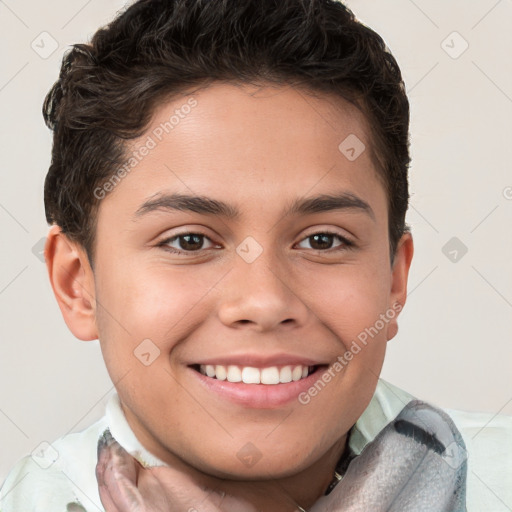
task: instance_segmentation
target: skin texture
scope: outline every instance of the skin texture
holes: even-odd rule
[[[405,304],[408,272],[413,254],[412,236],[405,233],[390,266],[386,192],[375,170],[365,118],[356,108],[338,97],[314,96],[290,86],[262,87],[217,83],[192,95],[197,103],[99,203],[94,273],[84,251],[53,226],[49,233],[45,254],[52,286],[66,323],[76,337],[85,341],[99,338],[106,366],[119,394],[127,420],[143,446],[172,467],[182,466],[199,478],[206,476],[219,484],[250,482],[264,510],[279,510],[267,486],[278,487],[282,498],[309,508],[329,485],[337,461],[345,448],[346,434],[370,402],[382,367],[387,342],[397,334],[397,314],[392,317],[307,405],[294,399],[279,407],[259,408],[233,402],[204,388],[190,364],[228,356],[289,354],[331,365],[345,353],[359,334],[377,322],[381,315]],[[185,211],[159,210],[134,218],[135,213],[147,199],[162,192],[200,195],[227,202],[241,211],[240,219]],[[356,208],[285,216],[282,212],[293,200],[336,192],[351,192],[370,205],[373,215]],[[191,98],[184,96],[159,106],[145,135],[130,143],[128,154],[139,150],[158,127]],[[337,147],[349,134],[355,134],[367,147],[354,161],[349,160]],[[237,248],[250,235],[263,250],[250,264],[237,253]],[[161,351],[147,367],[133,353],[147,338]],[[175,255],[158,244],[178,234],[197,233],[206,236],[191,246],[178,238],[166,245],[188,253]],[[247,443],[260,459],[253,465],[244,464],[237,455]],[[334,236],[321,244],[310,236],[328,231],[349,239],[355,246],[351,248]]]

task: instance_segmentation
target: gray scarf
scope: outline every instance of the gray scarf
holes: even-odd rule
[[[444,411],[418,400],[412,400],[405,406],[397,417],[386,425],[372,442],[368,443],[360,454],[356,456],[349,447],[341,458],[336,469],[336,479],[308,512],[466,512],[466,494],[467,458],[464,441],[451,418]],[[107,512],[146,512],[174,510],[157,491],[145,497],[138,490],[135,466],[139,463],[120,446],[106,429],[98,444],[98,462],[96,470],[101,498]],[[108,471],[118,472],[123,478],[107,478]],[[225,510],[221,507],[211,509]],[[178,503],[176,510],[181,510]],[[299,506],[297,510],[305,510]]]

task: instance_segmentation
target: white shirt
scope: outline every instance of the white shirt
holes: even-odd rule
[[[69,434],[56,440],[39,454],[26,456],[17,462],[8,475],[0,491],[0,512],[66,512],[68,503],[79,503],[86,512],[104,512],[99,496],[95,473],[98,440],[107,428],[118,443],[144,466],[166,465],[142,446],[131,429],[121,408],[118,395],[114,394],[107,404],[105,416],[81,432]],[[512,511],[512,416],[468,412],[450,409],[443,409],[452,419],[463,437],[468,454],[467,490],[466,499],[468,512],[499,512]],[[375,393],[370,403],[356,423],[347,443],[357,455],[392,420],[397,416],[407,403],[414,399],[412,395],[380,378]]]

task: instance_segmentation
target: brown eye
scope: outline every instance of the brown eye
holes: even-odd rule
[[[201,249],[203,245],[204,239],[203,235],[195,234],[188,234],[184,235],[180,235],[176,238],[180,241],[180,247],[185,250],[194,250]]]
[[[333,241],[333,235],[323,233],[321,234],[317,234],[307,237],[312,241],[311,245],[313,249],[328,249],[332,247]]]
[[[334,251],[347,249],[353,247],[354,245],[351,241],[342,236],[337,233],[325,232],[313,233],[315,234],[310,235],[301,241],[302,244],[305,241],[309,241],[311,249],[322,252],[325,252],[331,249]],[[333,244],[336,239],[342,242],[333,248]]]
[[[170,252],[180,254],[185,254],[193,252],[198,252],[205,249],[204,244],[205,240],[208,240],[213,247],[213,244],[209,238],[205,235],[200,233],[183,233],[166,239],[159,243],[158,246],[162,247]],[[176,244],[174,247],[170,244]]]

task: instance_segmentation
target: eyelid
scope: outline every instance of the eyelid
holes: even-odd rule
[[[355,242],[349,237],[334,230],[330,229],[315,229],[315,230],[307,234],[300,239],[298,243],[300,243],[317,234],[330,235],[337,238],[343,242],[341,246],[336,247],[323,250],[317,249],[311,249],[310,251],[327,254],[335,252],[338,250],[340,251],[345,250],[354,249],[356,246]]]
[[[168,251],[172,253],[189,254],[200,254],[204,251],[210,249],[208,248],[206,249],[202,248],[196,251],[188,250],[176,249],[172,247],[167,247],[168,243],[176,241],[179,237],[187,235],[198,235],[209,241],[213,246],[218,245],[212,238],[200,230],[188,229],[163,238],[163,239],[156,244],[158,248],[159,247],[167,248]]]
[[[321,227],[316,226],[312,228],[305,231],[306,234],[300,239],[302,240],[310,236],[317,234],[328,234],[338,236],[351,242],[355,243],[354,237],[345,230],[338,229],[338,230],[334,227]]]
[[[349,237],[331,228],[312,228],[312,230],[304,235],[294,246],[302,242],[315,235],[324,234],[336,237],[342,242],[341,246],[333,247],[326,249],[309,249],[308,252],[331,254],[356,248],[355,242]],[[161,247],[165,250],[173,254],[188,255],[200,255],[212,248],[202,248],[195,251],[178,249],[168,246],[169,243],[177,240],[180,236],[191,235],[198,235],[210,241],[211,244],[219,246],[211,237],[206,234],[199,229],[196,230],[189,228],[176,233],[171,236],[166,237],[157,243],[157,247]]]

